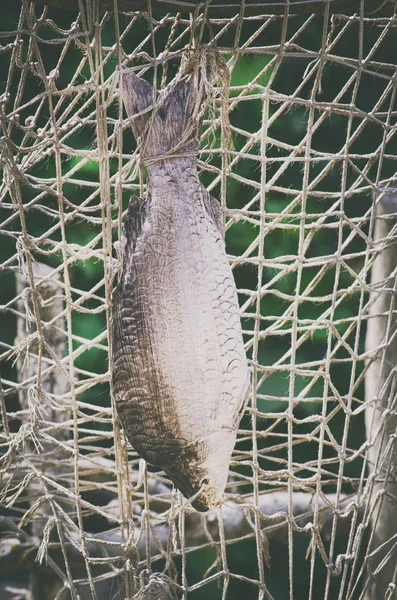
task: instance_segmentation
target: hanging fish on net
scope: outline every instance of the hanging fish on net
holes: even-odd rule
[[[151,464],[162,469],[197,510],[205,511],[221,505],[238,427],[247,404],[250,391],[250,379],[242,336],[236,287],[226,255],[220,205],[200,183],[197,170],[200,131],[208,95],[207,65],[201,60],[187,66],[157,97],[153,107],[153,87],[130,71],[123,72],[123,99],[133,132],[140,145],[140,158],[147,170],[147,199],[131,198],[125,222],[121,273],[112,300],[113,351],[112,356],[112,387],[118,413],[127,437],[138,453]]]

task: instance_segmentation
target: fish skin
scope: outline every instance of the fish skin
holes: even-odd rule
[[[197,104],[197,75],[187,75],[170,85],[159,97],[160,109],[153,117],[151,110],[153,92],[150,84],[127,71],[123,76],[123,99],[129,117],[144,112],[132,120],[132,129],[136,138],[141,137],[141,159],[146,162],[148,175],[147,200],[132,197],[126,217],[121,273],[112,297],[112,388],[118,413],[127,437],[138,453],[151,464],[164,470],[179,490],[188,498],[196,496],[192,504],[197,510],[207,511],[221,504],[238,427],[247,404],[250,391],[250,379],[242,336],[236,287],[225,251],[220,205],[201,185],[197,171],[199,120],[190,126]],[[205,92],[198,101],[204,106]]]

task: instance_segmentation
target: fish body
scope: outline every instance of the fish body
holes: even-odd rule
[[[157,113],[147,112],[134,120],[133,131],[137,138],[143,133],[148,175],[147,199],[131,198],[126,220],[121,273],[112,301],[113,345],[112,384],[117,410],[127,437],[137,452],[151,464],[161,468],[198,510],[208,510],[220,505],[227,479],[230,460],[239,424],[247,403],[250,389],[249,374],[242,336],[236,287],[226,255],[219,203],[206,191],[199,181],[196,164],[198,147],[196,137],[185,136],[183,147],[178,153],[173,151],[183,137],[194,112],[196,87],[193,74],[179,80],[168,90]],[[124,94],[127,113],[131,116],[146,110],[153,100],[152,88],[146,82],[129,73],[124,78]]]

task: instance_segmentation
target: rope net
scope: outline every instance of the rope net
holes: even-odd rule
[[[380,11],[366,14],[364,3],[355,15],[331,15],[328,2],[323,16],[291,14],[288,2],[283,15],[244,16],[244,9],[226,18],[211,15],[208,6],[191,14],[157,14],[119,11],[99,13],[97,3],[80,1],[80,12],[40,7],[25,1],[8,4],[0,45],[1,76],[0,299],[1,437],[1,571],[6,574],[3,592],[6,598],[165,598],[302,598],[315,599],[392,598],[396,592],[396,554],[395,347],[396,135],[396,15]],[[194,511],[162,473],[144,463],[124,439],[109,390],[108,333],[112,289],[117,279],[123,216],[131,194],[145,196],[145,178],[119,93],[123,65],[161,89],[175,76],[186,50],[205,44],[217,48],[231,72],[229,97],[219,95],[204,121],[199,162],[200,180],[223,205],[227,249],[238,289],[245,345],[252,374],[252,396],[239,431],[222,509],[204,516]],[[224,138],[228,115],[233,145]]]

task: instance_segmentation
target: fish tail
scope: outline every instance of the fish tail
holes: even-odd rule
[[[197,68],[182,76],[177,76],[166,88],[156,95],[151,85],[145,80],[136,76],[134,72],[127,70],[123,72],[123,100],[126,111],[131,120],[132,131],[140,146],[140,153],[142,161],[148,165],[151,161],[165,160],[180,156],[197,155],[202,121],[206,108],[207,92],[204,78],[200,75],[201,71]]]

